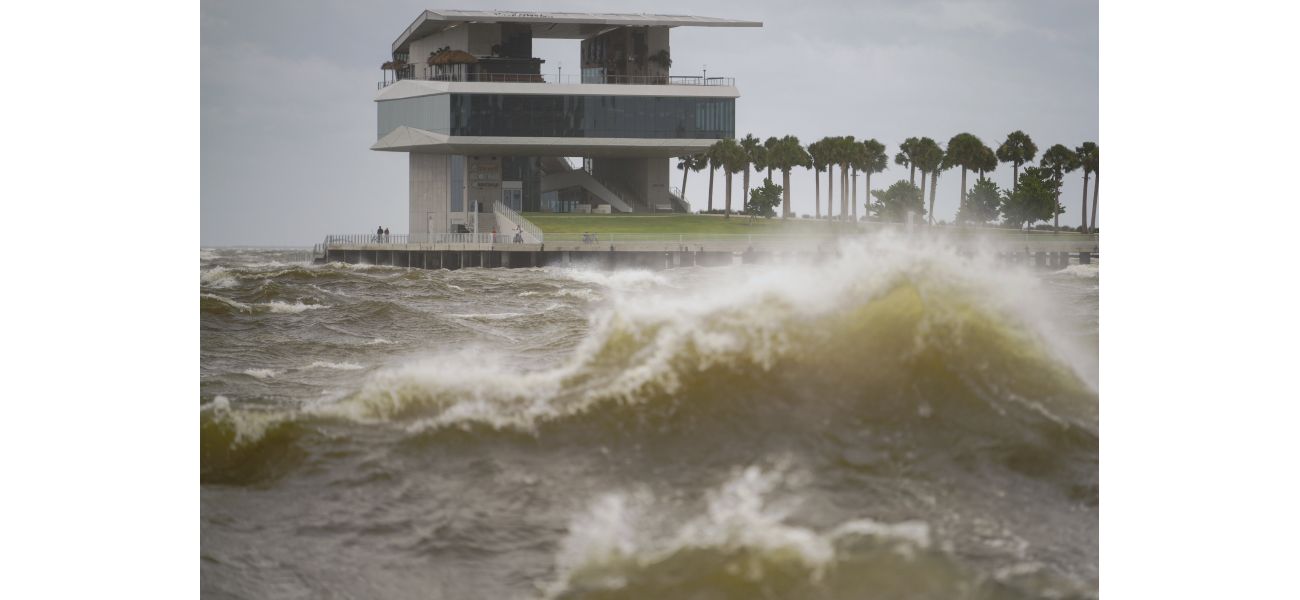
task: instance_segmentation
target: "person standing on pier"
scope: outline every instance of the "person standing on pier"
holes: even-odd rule
[[[382,239],[384,231],[383,227],[379,225],[375,238],[375,242],[378,243],[382,242]]]
[[[383,233],[384,243],[390,243],[391,239],[390,238],[390,233],[388,228],[384,228]]]

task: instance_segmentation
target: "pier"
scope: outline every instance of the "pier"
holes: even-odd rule
[[[709,236],[646,234],[549,234],[539,243],[514,243],[507,234],[447,234],[413,242],[407,234],[381,238],[373,235],[330,235],[312,251],[316,263],[336,262],[427,269],[577,267],[612,269],[631,268],[655,270],[685,267],[780,263],[815,263],[837,254],[840,242],[863,238],[852,236],[713,235]],[[1073,264],[1089,264],[1099,256],[1098,235],[1063,234],[993,235],[951,235],[942,246],[963,255],[992,255],[1006,264],[1058,269]]]

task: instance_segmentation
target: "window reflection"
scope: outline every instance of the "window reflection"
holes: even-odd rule
[[[451,135],[462,136],[582,137],[680,138],[691,139],[734,137],[734,98],[653,97],[649,96],[579,96],[480,94],[453,94],[451,98]]]

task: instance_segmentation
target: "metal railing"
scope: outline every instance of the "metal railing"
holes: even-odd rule
[[[498,221],[503,220],[511,225],[510,230],[506,232],[513,239],[513,226],[519,226],[522,230],[522,237],[524,242],[542,244],[544,239],[544,234],[537,226],[503,203],[499,201],[494,203],[494,211]]]
[[[327,248],[331,246],[344,245],[389,244],[406,244],[410,242],[408,234],[400,234],[382,235],[372,233],[368,234],[335,234],[327,235],[323,243],[323,247]]]
[[[615,85],[674,85],[697,86],[721,86],[734,87],[735,79],[731,77],[716,77],[665,75],[593,75],[584,76],[580,74],[518,74],[496,73],[474,73],[459,75],[438,75],[403,77],[392,81],[385,80],[378,83],[378,89],[382,89],[398,81],[409,79],[413,80],[480,83],[538,83],[575,85],[580,84]]]

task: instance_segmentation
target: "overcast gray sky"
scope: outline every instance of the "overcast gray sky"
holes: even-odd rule
[[[930,136],[944,145],[953,134],[970,131],[994,149],[1015,128],[1028,132],[1042,152],[1057,142],[1071,147],[1098,139],[1098,9],[1096,1],[1058,0],[997,1],[885,0],[779,3],[659,0],[635,2],[511,1],[432,3],[426,0],[363,3],[338,0],[204,1],[201,6],[201,243],[205,245],[311,245],[328,233],[364,233],[383,223],[396,233],[407,231],[407,155],[373,151],[376,115],[373,99],[392,42],[423,9],[456,8],[688,14],[763,21],[762,29],[673,28],[673,74],[697,74],[706,64],[710,75],[735,77],[741,94],[736,113],[736,137],[796,134],[804,144],[832,134],[879,139],[892,156],[906,136]],[[578,68],[578,40],[538,40],[534,51],[546,61],[543,72]],[[960,172],[950,171],[939,176],[936,217],[951,221],[958,205]],[[1064,187],[1062,224],[1078,225],[1082,182],[1079,172],[1070,174]],[[791,185],[797,213],[813,213],[812,172],[795,170]],[[690,175],[686,197],[696,209],[705,205],[707,171]],[[891,162],[891,169],[873,177],[873,187],[882,188],[908,173]],[[1012,169],[1006,165],[992,175],[1000,186],[1010,186]],[[680,185],[680,171],[672,169],[673,186]]]

